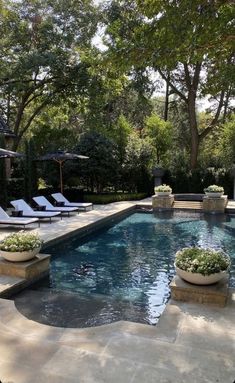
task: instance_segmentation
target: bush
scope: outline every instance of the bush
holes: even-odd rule
[[[106,204],[114,202],[122,201],[135,200],[140,200],[147,197],[147,193],[116,193],[112,194],[88,194],[84,196],[84,201],[86,202],[90,202],[96,204]]]
[[[228,269],[230,265],[230,258],[226,254],[221,251],[217,251],[212,249],[206,249],[200,248],[194,247],[196,248],[185,248],[181,250],[176,253],[175,265],[182,270],[194,273],[199,273],[203,275],[209,275],[217,273],[221,271],[224,271]]]

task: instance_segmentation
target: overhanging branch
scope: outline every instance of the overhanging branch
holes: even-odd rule
[[[223,105],[225,92],[223,91],[221,91],[219,104],[215,115],[213,119],[209,125],[203,130],[199,136],[199,139],[200,141],[204,139],[218,123],[220,115]]]
[[[175,85],[169,80],[168,76],[164,74],[160,68],[157,68],[158,71],[162,77],[169,85],[174,91],[175,93],[179,95],[180,98],[186,102],[187,102],[187,99],[185,95],[175,87]]]

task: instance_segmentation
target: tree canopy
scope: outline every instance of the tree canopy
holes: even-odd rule
[[[24,134],[28,130],[36,116],[48,105],[58,105],[63,100],[74,99],[74,94],[78,98],[81,93],[85,92],[89,76],[86,63],[83,59],[84,52],[90,47],[91,39],[96,29],[95,9],[89,0],[84,1],[64,0],[58,1],[36,0],[32,2],[2,0],[0,26],[1,35],[0,40],[0,49],[1,53],[0,60],[1,71],[0,76],[0,95],[1,101],[0,108],[8,123],[12,128],[17,136],[16,146]]]
[[[154,0],[134,1],[114,1],[110,2],[106,10],[106,36],[106,42],[109,48],[107,52],[107,58],[126,71],[130,71],[133,67],[142,69],[149,67],[157,71],[170,87],[172,93],[176,95],[186,104],[188,112],[191,137],[191,167],[196,168],[200,141],[204,139],[219,122],[222,111],[228,111],[228,106],[234,83],[234,75],[233,66],[234,62],[233,11],[233,3],[221,1],[211,2],[197,0],[193,2],[183,1]],[[211,119],[203,131],[199,132],[196,111],[196,103],[198,99],[208,93],[216,100],[217,104]]]

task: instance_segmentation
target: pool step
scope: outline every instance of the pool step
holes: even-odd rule
[[[196,201],[175,201],[173,205],[173,208],[176,209],[183,209],[198,210],[202,210],[203,208],[202,202]]]

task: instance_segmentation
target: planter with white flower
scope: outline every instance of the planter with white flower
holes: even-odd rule
[[[162,196],[167,196],[171,195],[172,191],[172,188],[168,185],[163,184],[163,185],[158,186],[154,188],[155,195]]]
[[[18,262],[27,261],[33,258],[38,254],[40,250],[42,245],[42,241],[37,234],[23,232],[21,232],[12,234],[4,238],[0,243],[0,256],[9,261],[14,262]]]
[[[200,285],[210,285],[216,283],[222,279],[227,276],[230,266],[230,260],[229,256],[222,251],[217,251],[213,249],[206,249],[195,247],[190,248],[185,248],[181,250],[176,253],[175,262],[175,267],[177,275],[181,277],[184,280],[193,284]]]
[[[212,185],[208,186],[208,187],[204,189],[205,194],[210,198],[218,198],[222,197],[222,196],[224,193],[224,188],[220,186],[216,185]]]
[[[152,196],[152,205],[154,210],[171,210],[174,202],[174,197],[172,194],[172,190],[170,186],[164,184],[154,188],[155,195]]]

